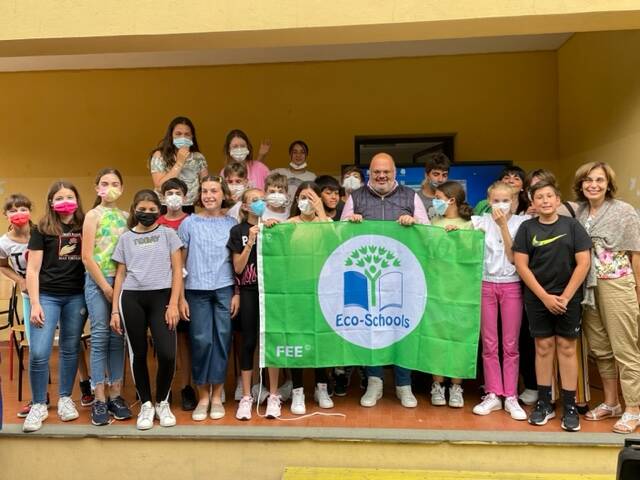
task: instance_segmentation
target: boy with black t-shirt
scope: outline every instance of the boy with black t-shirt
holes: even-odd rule
[[[577,383],[577,368],[576,339],[580,335],[581,317],[582,285],[590,268],[590,257],[591,239],[580,223],[573,218],[558,215],[557,210],[560,204],[560,193],[555,185],[542,180],[531,187],[532,204],[540,215],[525,222],[520,226],[513,244],[515,266],[526,287],[524,297],[525,309],[529,319],[530,331],[535,340],[536,352],[536,374],[538,386],[538,401],[528,420],[532,425],[543,425],[556,416],[551,401],[551,383],[554,356],[557,351],[562,387],[562,397],[564,409],[562,420],[562,428],[568,431],[577,431],[581,428],[575,402]]]

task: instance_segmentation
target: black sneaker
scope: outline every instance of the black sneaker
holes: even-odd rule
[[[115,398],[109,400],[107,404],[108,412],[117,420],[125,420],[131,418],[132,414],[128,406],[125,401],[120,395]]]
[[[538,400],[535,407],[530,414],[528,420],[529,424],[540,426],[544,425],[551,419],[555,417],[555,412],[553,406],[541,400]]]
[[[576,408],[579,414],[582,415],[586,415],[590,409],[590,408],[588,404],[583,404],[585,405],[576,405]]]
[[[191,385],[186,385],[181,391],[181,407],[183,411],[191,411],[195,410],[197,403],[196,393],[195,392]]]
[[[334,392],[337,397],[342,397],[347,395],[348,379],[346,374],[343,373],[335,375],[335,379]]]
[[[571,432],[576,432],[580,430],[580,423],[578,411],[575,405],[565,407],[565,409],[562,418],[561,427],[565,430]]]
[[[92,406],[91,413],[91,420],[92,424],[96,426],[100,426],[109,424],[109,414],[108,409],[106,403],[96,399]]]
[[[362,390],[366,390],[368,385],[368,378],[366,374],[366,371],[364,367],[358,367],[360,378],[360,387]]]
[[[81,393],[81,406],[85,407],[93,405],[95,398],[91,388],[90,379],[79,382]]]

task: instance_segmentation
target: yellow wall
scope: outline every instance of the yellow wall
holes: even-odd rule
[[[264,137],[273,140],[273,150],[267,161],[271,168],[287,165],[287,146],[295,138],[304,138],[310,146],[310,168],[317,173],[338,173],[340,164],[353,162],[353,136],[367,134],[456,133],[457,160],[510,159],[526,168],[553,165],[556,159],[556,61],[554,52],[526,53],[355,61],[166,69],[0,73],[0,127],[6,141],[0,143],[0,188],[6,192],[23,190],[41,205],[48,181],[58,177],[72,177],[79,181],[83,194],[90,195],[93,177],[99,168],[112,165],[122,169],[129,192],[146,185],[148,153],[160,139],[173,115],[189,115],[196,125],[199,142],[213,172],[222,167],[222,145],[226,132],[232,128],[244,128],[256,144]]]
[[[563,169],[563,183],[569,185],[578,166],[589,161],[606,161],[612,165],[618,176],[619,197],[633,204],[636,208],[640,207],[640,168],[638,160],[640,149],[640,64],[637,53],[640,49],[640,31],[602,32],[574,35],[558,52],[559,99],[559,155]]]

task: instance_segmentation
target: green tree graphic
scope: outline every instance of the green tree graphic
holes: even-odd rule
[[[376,284],[381,275],[383,270],[391,266],[396,267],[400,267],[400,262],[394,253],[383,247],[371,245],[365,245],[351,252],[345,262],[345,266],[356,266],[362,268],[365,276],[369,279],[370,300],[371,306],[376,306],[377,302],[376,291]]]

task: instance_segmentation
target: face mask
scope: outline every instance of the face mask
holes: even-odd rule
[[[30,212],[16,212],[8,215],[8,219],[11,224],[17,227],[21,227],[25,225],[29,222],[30,218]]]
[[[438,198],[434,198],[432,202],[435,212],[437,215],[442,216],[444,215],[449,205],[447,201]]]
[[[491,205],[493,209],[498,209],[502,211],[502,212],[506,214],[511,212],[511,203],[510,201],[506,201],[504,202],[500,202],[494,203]]]
[[[175,147],[179,149],[183,147],[189,147],[193,146],[193,141],[190,139],[186,137],[176,137],[174,138],[173,139],[173,143]]]
[[[264,213],[266,206],[265,201],[261,199],[252,202],[250,206],[250,209],[252,213],[259,217]]]
[[[122,195],[122,191],[118,188],[110,186],[110,187],[103,188],[101,187],[98,192],[98,196],[102,198],[108,202],[114,202]]]
[[[343,182],[343,186],[346,190],[353,191],[358,189],[362,186],[360,179],[354,176],[346,176]]]
[[[64,215],[68,215],[72,214],[77,210],[78,206],[76,201],[65,200],[54,203],[52,206],[53,210],[59,214]]]
[[[136,211],[135,214],[135,218],[137,222],[146,227],[148,227],[152,225],[156,222],[159,217],[159,213],[146,212]]]
[[[243,147],[237,147],[239,148],[234,148],[229,151],[230,156],[235,160],[238,161],[244,161],[247,157],[249,155],[249,151],[247,148]]]
[[[288,198],[286,194],[278,192],[274,192],[276,193],[271,193],[266,196],[266,202],[269,206],[273,207],[278,208],[285,206],[288,202]]]
[[[291,161],[289,165],[291,169],[296,170],[302,170],[306,169],[307,165],[307,162],[305,162],[301,164],[297,164]]]
[[[302,214],[310,215],[314,210],[314,207],[308,199],[300,199],[298,202],[298,207]]]
[[[183,204],[182,198],[178,195],[173,194],[175,195],[165,196],[165,202],[168,209],[171,210],[175,211],[181,209]]]
[[[246,187],[244,184],[232,184],[228,186],[231,193],[234,198],[238,198],[245,191]]]

